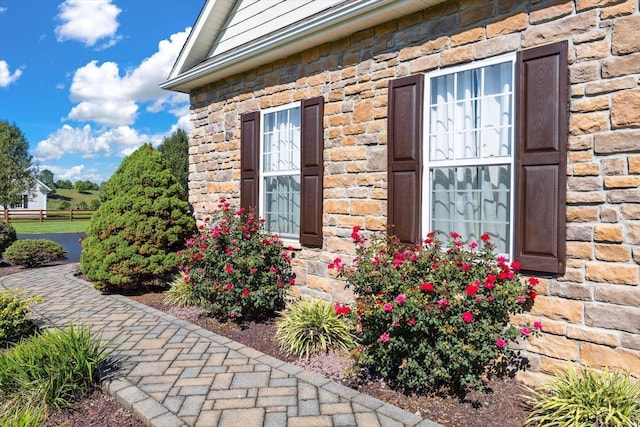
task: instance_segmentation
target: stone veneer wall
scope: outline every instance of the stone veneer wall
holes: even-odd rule
[[[327,264],[337,256],[349,260],[355,251],[349,235],[354,224],[369,232],[383,232],[386,226],[386,139],[388,80],[561,40],[568,40],[571,96],[568,153],[567,224],[567,269],[565,277],[541,279],[540,294],[531,312],[516,320],[543,320],[545,335],[525,345],[532,367],[522,377],[531,384],[573,361],[596,367],[606,366],[623,367],[640,379],[640,17],[637,1],[580,0],[559,2],[454,0],[275,62],[200,89],[191,94],[190,177],[190,200],[198,215],[214,208],[222,195],[238,205],[240,169],[240,114],[322,95],[325,100],[324,246],[322,250],[302,248],[295,259],[299,290],[303,294],[345,301],[352,296],[328,273]]]

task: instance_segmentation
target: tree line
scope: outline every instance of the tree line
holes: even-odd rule
[[[24,135],[17,125],[4,120],[0,122],[0,185],[0,205],[9,206],[26,194],[32,191],[36,178],[53,190],[58,189],[74,189],[80,192],[95,191],[102,190],[103,184],[99,184],[86,180],[77,180],[73,182],[67,179],[55,179],[54,173],[47,169],[40,170],[29,152],[29,143]],[[188,136],[182,129],[178,129],[169,137],[165,138],[158,148],[163,160],[171,171],[182,188],[184,200],[188,200]]]

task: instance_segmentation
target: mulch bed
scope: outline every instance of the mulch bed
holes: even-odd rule
[[[384,383],[378,381],[357,383],[345,376],[343,370],[349,363],[345,357],[332,353],[315,357],[307,361],[290,358],[280,351],[274,338],[275,328],[274,323],[248,323],[240,325],[231,322],[221,323],[213,318],[202,316],[194,309],[178,309],[162,304],[163,295],[161,292],[148,292],[131,298],[147,305],[185,319],[204,328],[239,342],[282,360],[300,365],[377,398],[446,426],[491,427],[521,427],[529,414],[530,409],[523,397],[524,391],[519,382],[513,379],[497,379],[490,382],[490,393],[472,392],[463,400],[448,396],[408,396],[388,388]],[[83,427],[87,426],[140,427],[144,425],[129,412],[125,410],[109,395],[98,389],[78,401],[70,409],[53,414],[48,419],[46,426],[54,426]],[[13,267],[0,264],[0,277],[20,271],[22,267]]]

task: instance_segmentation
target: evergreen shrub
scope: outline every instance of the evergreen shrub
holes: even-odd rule
[[[356,365],[362,371],[379,375],[392,385],[408,392],[435,392],[446,388],[449,393],[463,395],[471,388],[484,389],[486,377],[506,363],[514,355],[508,344],[517,339],[529,339],[542,327],[540,323],[519,327],[509,324],[510,316],[521,311],[536,295],[534,287],[538,279],[523,280],[518,273],[519,264],[494,255],[489,235],[483,233],[481,242],[465,243],[459,233],[452,233],[445,245],[433,232],[429,234],[423,245],[408,247],[391,238],[375,237],[368,243],[355,226],[352,236],[358,246],[353,266],[347,268],[339,257],[330,264],[355,292],[358,337],[361,347],[354,352]]]
[[[67,251],[59,243],[46,239],[27,239],[16,241],[8,248],[4,251],[3,258],[11,264],[23,266],[29,268],[35,268],[52,261],[58,261],[66,259]]]
[[[5,223],[4,221],[0,221],[0,255],[12,244],[17,240],[17,236],[16,232],[14,228],[11,224]]]
[[[104,200],[90,221],[83,244],[83,251],[81,255],[81,270],[98,290],[132,290],[165,283],[177,272],[178,258],[175,252],[183,246],[185,240],[196,232],[195,223],[181,187],[158,151],[149,144],[145,144],[125,159],[117,170],[105,184],[102,196]]]

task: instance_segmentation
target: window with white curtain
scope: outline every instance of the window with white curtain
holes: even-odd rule
[[[455,232],[470,240],[478,240],[483,233],[488,233],[497,246],[496,252],[509,255],[512,249],[512,235],[514,167],[514,66],[515,56],[504,56],[487,61],[441,70],[426,75],[426,112],[424,194],[425,214],[423,229],[449,234]]]
[[[261,189],[259,210],[265,221],[265,226],[267,230],[284,238],[298,239],[300,230],[301,175],[300,164],[301,157],[300,146],[300,104],[295,104],[261,111],[261,136],[260,169]]]

